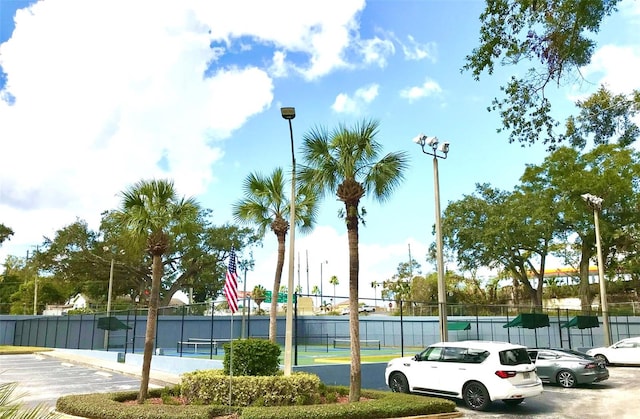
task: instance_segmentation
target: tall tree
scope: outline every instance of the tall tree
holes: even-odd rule
[[[277,295],[280,290],[280,286],[284,263],[286,236],[289,230],[290,198],[287,193],[286,178],[282,168],[276,168],[270,176],[264,176],[258,173],[251,173],[245,180],[243,186],[244,197],[233,205],[232,210],[234,218],[238,222],[257,226],[259,236],[264,237],[268,228],[274,233],[278,243],[278,254],[274,279],[270,312],[269,335],[270,341],[276,342],[276,335]],[[310,231],[315,223],[317,208],[317,199],[313,190],[303,184],[298,184],[296,192],[296,225],[302,233]]]
[[[132,302],[138,297],[142,305],[148,305],[148,295],[144,292],[150,288],[152,281],[151,263],[152,257],[146,250],[146,243],[129,241],[125,227],[118,225],[114,211],[103,213],[99,230],[92,231],[84,220],[79,220],[56,231],[55,236],[45,239],[35,257],[38,263],[38,269],[47,276],[68,282],[73,288],[74,293],[82,292],[96,302],[106,302],[111,259],[114,259],[113,296],[129,295]],[[251,229],[228,224],[215,226],[208,217],[212,210],[202,209],[189,229],[176,236],[163,259],[163,279],[160,290],[160,305],[167,306],[176,292],[193,290],[194,301],[202,302],[217,296],[222,287],[229,249],[233,246],[239,251],[257,242],[258,238]]]
[[[604,19],[615,11],[620,0],[489,0],[480,16],[481,24],[479,44],[467,58],[462,70],[469,71],[477,81],[484,71],[491,75],[497,62],[503,65],[529,65],[530,69],[521,76],[513,76],[505,86],[501,87],[504,97],[494,99],[490,109],[499,112],[502,120],[502,130],[509,130],[509,141],[530,144],[541,141],[553,150],[564,137],[553,131],[559,124],[552,116],[552,104],[549,98],[549,86],[559,85],[566,81],[573,83],[580,77],[580,68],[589,64],[597,43],[591,38],[597,34]]]
[[[509,271],[513,279],[520,282],[525,288],[532,304],[540,307],[542,303],[542,279],[546,258],[551,251],[551,245],[556,233],[554,213],[548,211],[552,203],[548,194],[531,195],[516,191],[512,192],[498,190],[487,184],[476,185],[476,194],[466,196],[461,200],[448,204],[443,217],[443,234],[447,247],[454,251],[462,269],[472,271],[482,266]],[[536,289],[532,286],[529,275],[533,272],[538,278]]]
[[[132,242],[146,242],[146,252],[152,257],[152,280],[145,337],[141,382],[138,398],[138,403],[143,403],[147,399],[149,380],[149,376],[155,338],[157,322],[157,315],[163,270],[163,257],[172,243],[179,239],[180,235],[194,227],[194,222],[199,210],[199,204],[193,199],[179,198],[171,180],[141,180],[122,193],[122,200],[121,207],[116,214],[116,219],[128,235]]]
[[[572,148],[562,147],[555,151],[538,166],[528,166],[521,180],[523,190],[533,193],[544,193],[551,196],[552,204],[549,208],[556,218],[562,235],[567,240],[574,240],[580,274],[580,293],[583,310],[589,310],[591,302],[588,279],[590,261],[596,253],[593,211],[582,201],[581,194],[589,193],[604,198],[600,219],[600,227],[605,259],[605,269],[609,266],[616,266],[618,257],[616,253],[617,249],[625,249],[627,244],[635,240],[634,230],[640,220],[639,210],[640,202],[638,196],[640,185],[640,155],[634,151],[614,145],[600,145],[588,153],[582,154]]]
[[[391,194],[403,179],[403,174],[408,164],[408,156],[402,152],[390,153],[380,157],[382,146],[376,139],[380,123],[374,120],[364,120],[351,128],[341,124],[331,132],[327,128],[316,127],[303,136],[303,156],[305,163],[300,173],[301,179],[308,185],[313,185],[319,189],[319,193],[335,195],[344,205],[344,214],[348,236],[349,264],[350,334],[351,351],[350,382],[349,401],[358,401],[361,393],[360,341],[358,307],[359,300],[358,291],[359,278],[358,225],[363,213],[359,208],[362,197],[368,195],[382,202],[390,198]]]
[[[14,233],[12,229],[8,227],[1,223],[0,224],[0,247],[4,241],[9,239]]]
[[[334,291],[333,304],[331,305],[335,308],[336,304],[337,306],[336,293],[336,286],[339,285],[339,280],[337,276],[333,275],[329,280],[329,283],[333,285]]]
[[[312,289],[311,293],[316,296],[316,305],[318,305],[318,297],[320,294],[320,288],[316,285],[314,285]]]
[[[258,313],[262,312],[261,311],[261,305],[264,301],[266,297],[266,289],[261,285],[256,285],[253,289],[251,296],[254,301],[258,306]]]

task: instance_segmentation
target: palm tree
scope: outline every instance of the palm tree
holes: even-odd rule
[[[24,400],[29,395],[26,393],[17,393],[18,382],[7,382],[5,383],[0,383],[0,418],[31,419],[58,418],[58,414],[49,410],[45,405],[41,404],[34,407],[28,407]]]
[[[146,251],[152,256],[152,283],[148,306],[148,311],[140,390],[137,401],[142,404],[147,398],[151,362],[155,341],[161,282],[164,268],[162,258],[177,235],[188,230],[197,216],[200,209],[198,203],[192,199],[179,199],[172,181],[166,180],[144,180],[138,182],[122,193],[122,200],[121,207],[116,213],[116,220],[122,226],[125,233],[130,235],[130,240],[134,242],[146,241]]]
[[[256,285],[253,290],[251,294],[252,297],[254,301],[258,306],[258,311],[260,314],[261,310],[261,304],[265,301],[266,295],[266,289],[261,285]]]
[[[317,285],[314,285],[312,289],[311,293],[316,296],[316,305],[318,305],[318,297],[320,293],[320,289],[319,288]]]
[[[252,172],[245,180],[243,186],[244,198],[233,205],[232,212],[235,220],[240,223],[257,225],[259,237],[264,237],[268,228],[274,233],[278,242],[278,252],[270,312],[269,339],[275,343],[276,339],[276,333],[277,297],[280,287],[285,255],[285,239],[290,226],[286,220],[289,216],[289,198],[286,192],[285,176],[282,168],[276,168],[269,178]],[[317,209],[317,200],[314,192],[301,183],[296,190],[296,225],[301,233],[307,232],[311,230],[315,221]]]
[[[349,261],[350,336],[352,353],[351,360],[349,402],[358,401],[361,393],[361,377],[358,305],[359,254],[358,249],[358,223],[364,215],[364,209],[360,212],[359,203],[367,193],[382,202],[389,198],[392,192],[403,181],[403,174],[408,164],[408,157],[406,153],[400,152],[386,154],[380,158],[381,146],[375,139],[378,132],[379,123],[374,120],[364,120],[351,129],[342,124],[332,131],[321,127],[312,129],[303,139],[303,156],[305,163],[300,172],[300,178],[308,185],[316,185],[319,194],[335,194],[340,202],[344,202],[344,214],[348,236]]]
[[[336,295],[336,287],[339,283],[338,277],[334,275],[330,277],[329,283],[333,285],[334,289],[334,293],[333,304],[334,308],[337,304]]]

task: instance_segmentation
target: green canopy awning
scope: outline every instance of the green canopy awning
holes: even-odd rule
[[[108,317],[99,318],[98,321],[97,328],[110,331],[130,329],[132,328],[121,322],[117,317],[112,316]]]
[[[513,319],[503,326],[503,328],[520,327],[530,329],[534,329],[542,327],[550,327],[549,318],[547,314],[537,313],[520,313],[517,317]]]
[[[461,321],[455,322],[447,322],[447,329],[451,331],[470,330],[471,326],[470,322],[459,322]]]
[[[569,328],[572,327],[577,327],[580,329],[592,328],[600,326],[599,321],[597,316],[578,315],[574,317],[568,322],[562,324],[561,327]]]

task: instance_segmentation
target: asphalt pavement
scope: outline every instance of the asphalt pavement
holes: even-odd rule
[[[28,406],[44,405],[53,409],[58,398],[64,395],[136,390],[140,387],[141,368],[121,363],[84,356],[71,352],[53,350],[49,352],[19,355],[0,355],[0,383],[17,382],[18,386],[16,393],[25,393],[21,400]],[[176,384],[180,382],[180,376],[162,371],[156,371],[152,370],[150,374],[150,388]]]

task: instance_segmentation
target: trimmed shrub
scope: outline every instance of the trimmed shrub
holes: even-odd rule
[[[235,376],[231,377],[218,370],[202,370],[183,374],[182,379],[182,395],[192,404],[212,404],[229,405],[229,394],[231,394],[231,404],[235,406],[279,406],[309,404],[319,402],[321,381],[318,376],[306,373],[297,373],[287,377],[281,375],[275,376]]]
[[[223,363],[224,372],[228,375],[230,370],[230,365],[232,362],[233,376],[262,376],[275,375],[280,371],[279,366],[279,358],[281,351],[280,347],[276,344],[267,340],[250,338],[248,339],[239,339],[223,345],[225,353]],[[231,352],[233,349],[233,357],[231,360]]]

